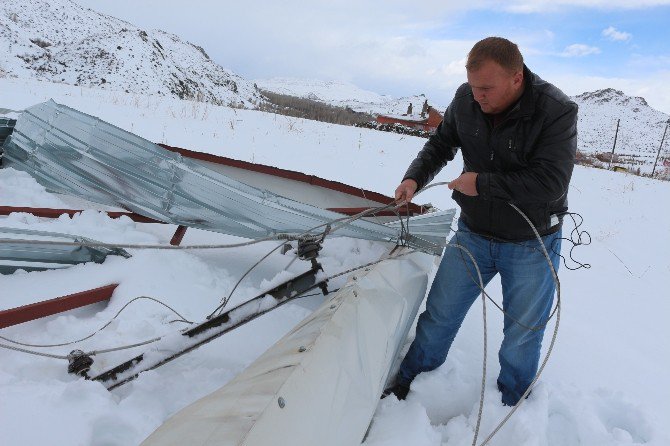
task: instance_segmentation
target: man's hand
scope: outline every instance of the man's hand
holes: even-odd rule
[[[462,174],[454,180],[448,183],[449,189],[456,190],[466,195],[471,196],[477,196],[478,194],[476,186],[476,180],[478,173],[472,172],[467,172]]]
[[[409,203],[413,197],[417,189],[418,185],[416,181],[411,179],[406,179],[400,183],[395,192],[395,199],[398,204],[402,204]]]

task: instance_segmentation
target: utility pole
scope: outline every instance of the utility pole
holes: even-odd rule
[[[666,123],[665,129],[659,147],[654,165],[651,176],[653,177],[654,175],[657,164],[666,134],[667,133],[668,125],[670,125],[670,118]]]
[[[609,165],[608,170],[611,170],[613,159],[618,133],[618,132],[620,120],[619,118],[617,121],[617,126],[616,128],[614,141],[613,148],[611,154],[610,161]]]

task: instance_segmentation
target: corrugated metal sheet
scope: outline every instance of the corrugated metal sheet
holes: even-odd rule
[[[25,110],[18,119],[13,133],[4,144],[6,165],[28,172],[49,190],[81,197],[98,203],[121,207],[162,221],[250,238],[260,238],[279,233],[297,234],[342,217],[340,214],[291,200],[268,191],[252,187],[216,172],[178,154],[164,149],[140,137],[93,117],[50,100]],[[368,221],[358,220],[338,230],[337,235],[380,241],[396,240],[400,234],[399,228]],[[446,232],[437,237],[444,240]]]
[[[0,117],[0,146],[1,148],[8,136],[12,133],[16,123],[16,120],[8,118]],[[0,148],[0,155],[2,151]]]
[[[127,258],[131,256],[123,249],[96,248],[79,246],[61,246],[44,243],[50,241],[59,241],[89,243],[96,243],[96,241],[83,237],[51,232],[12,228],[0,227],[0,274],[10,274],[19,269],[34,271],[66,267],[81,263],[90,262],[102,263],[108,255],[120,255]],[[10,240],[22,239],[33,240],[35,243],[17,243]]]

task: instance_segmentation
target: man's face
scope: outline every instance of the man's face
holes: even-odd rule
[[[468,82],[472,89],[474,98],[479,104],[483,112],[489,114],[494,114],[503,112],[520,97],[523,86],[523,72],[519,70],[515,72],[511,72],[505,69],[495,62],[488,60],[482,63],[476,70],[468,70],[467,75]]]

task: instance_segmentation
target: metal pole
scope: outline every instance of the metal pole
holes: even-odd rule
[[[616,128],[614,141],[613,148],[611,154],[610,161],[609,165],[608,170],[611,170],[613,159],[618,133],[618,132],[620,120],[619,118],[617,121],[617,126]]]
[[[661,149],[662,148],[666,133],[667,133],[668,126],[670,123],[670,119],[668,119],[667,123],[666,121],[666,126],[661,140],[654,165],[651,176],[653,177],[654,175],[658,160],[660,155]]]

